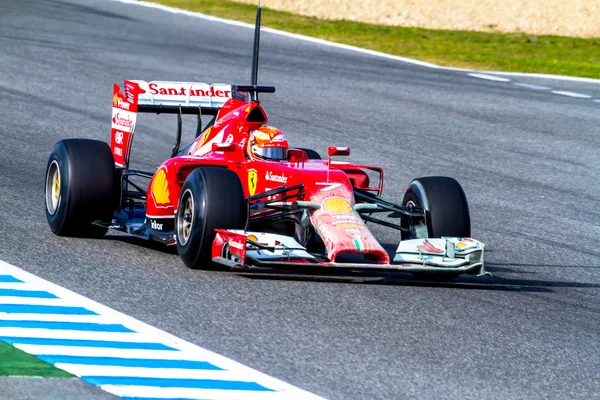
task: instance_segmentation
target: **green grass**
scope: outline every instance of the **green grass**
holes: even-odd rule
[[[58,378],[67,378],[74,376],[49,364],[41,360],[10,345],[0,341],[0,376],[14,375],[19,376],[34,376]]]
[[[486,70],[544,73],[596,78],[600,78],[600,38],[585,39],[555,36],[539,36],[524,34],[508,34],[380,26],[347,21],[331,21],[281,12],[264,8],[262,18],[263,26],[351,45],[448,66]],[[162,4],[230,19],[253,23],[255,16],[255,6],[237,3],[227,0],[151,0]]]

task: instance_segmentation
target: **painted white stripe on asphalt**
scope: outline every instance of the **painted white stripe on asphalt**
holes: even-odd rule
[[[61,298],[33,298],[27,297],[5,296],[0,296],[0,304],[11,304],[34,305],[41,305],[64,306],[73,306],[73,303]]]
[[[593,97],[588,95],[573,92],[567,91],[552,91],[552,93],[569,97],[576,98],[580,98],[589,99]]]
[[[550,88],[545,86],[538,85],[526,83],[518,82],[514,82],[513,85],[522,87],[530,89],[539,90],[550,90]]]
[[[100,388],[122,397],[146,397],[166,399],[171,398],[176,398],[197,399],[202,400],[206,399],[223,400],[292,400],[309,399],[301,394],[289,393],[240,390],[202,389],[182,388],[162,388],[154,386],[136,386],[114,385],[100,385]]]
[[[0,336],[14,337],[31,338],[69,339],[84,340],[92,340],[143,343],[160,341],[160,336],[155,335],[154,339],[150,336],[146,334],[121,332],[102,332],[88,331],[66,330],[35,328],[20,328],[0,327]]]
[[[22,328],[0,327],[0,336],[95,340],[144,343],[160,343],[180,351],[187,360],[191,359],[205,361],[238,377],[245,377],[249,380],[277,392],[270,392],[203,390],[188,393],[199,395],[204,399],[238,398],[242,399],[322,399],[322,398],[243,365],[237,362],[183,340],[110,308],[42,279],[19,268],[0,261],[0,274],[7,274],[27,283],[37,285],[60,299],[39,299],[23,297],[15,297],[11,299],[5,296],[0,296],[5,304],[25,304],[58,305],[84,308],[103,316],[106,323],[120,324],[136,332],[103,332],[31,328]],[[150,397],[169,398],[167,391],[157,391],[157,387],[109,385],[101,385],[100,387],[114,394],[132,397]],[[53,349],[63,355],[69,354],[75,346],[18,345],[37,351],[42,347]],[[81,351],[94,351],[80,346],[76,355],[81,355]],[[189,389],[182,389],[176,397],[196,397],[180,395]],[[139,352],[161,352],[161,350],[135,350]],[[104,348],[101,355],[106,356],[108,352]],[[128,350],[128,354],[140,355]],[[171,350],[170,353],[180,353]]]
[[[206,358],[192,354],[179,351],[165,350],[131,349],[109,348],[105,348],[77,346],[42,345],[20,344],[15,344],[16,347],[28,353],[36,355],[57,355],[74,356],[97,357],[112,357],[119,358],[142,359],[177,360],[200,361],[205,361]]]
[[[173,368],[154,368],[132,367],[87,365],[60,363],[56,363],[56,367],[71,373],[77,376],[102,376],[125,377],[165,378],[176,379],[193,379],[216,380],[236,381],[253,382],[252,375],[234,374],[229,371],[220,371],[193,369]]]
[[[0,282],[0,289],[13,289],[20,290],[33,291],[37,291],[44,290],[38,286],[33,285],[22,282]]]
[[[599,102],[600,104],[600,99],[594,99],[593,101],[595,102]]]
[[[505,82],[510,82],[511,80],[507,78],[504,78],[486,74],[476,73],[468,73],[469,76],[473,77],[492,81]]]
[[[96,323],[107,323],[107,319],[100,315],[82,315],[48,314],[18,313],[6,313],[0,312],[0,320],[25,321],[44,321],[67,322]]]
[[[509,72],[495,71],[489,71],[489,73],[500,75],[520,77],[533,78],[549,79],[556,80],[568,81],[588,83],[600,84],[600,79],[589,78],[568,76],[558,75],[554,75],[538,73]]]
[[[395,60],[431,68],[437,68],[450,69],[460,71],[471,71],[466,69],[458,68],[441,67],[435,64],[430,63],[414,59],[398,56],[357,47],[328,41],[321,39],[306,36],[287,32],[271,28],[262,27],[260,32],[267,32],[281,36],[289,37],[299,40],[347,50]],[[123,3],[136,5],[160,10],[175,14],[185,15],[190,17],[199,18],[206,20],[250,29],[254,29],[254,24],[220,18],[204,14],[148,2],[144,1],[130,0],[115,0]]]

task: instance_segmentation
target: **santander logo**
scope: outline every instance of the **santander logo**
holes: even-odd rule
[[[174,86],[175,83],[171,83],[173,86],[163,86],[153,82],[149,84],[150,93],[153,95],[184,96],[211,97],[231,97],[231,90],[227,90],[215,89],[215,87],[206,85],[186,88],[182,86],[178,87]]]
[[[244,250],[244,244],[239,242],[232,238],[230,238],[228,242],[231,248],[242,251]]]
[[[282,174],[278,175],[270,171],[267,171],[265,177],[266,180],[269,181],[281,183],[286,184],[288,179],[289,178]]]
[[[126,128],[130,128],[133,124],[133,120],[132,120],[127,117],[125,118],[121,117],[119,113],[118,113],[113,117],[112,122],[115,124]]]

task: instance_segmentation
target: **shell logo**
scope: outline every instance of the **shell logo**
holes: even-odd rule
[[[258,242],[258,238],[254,235],[249,235],[248,234],[247,239],[251,241]]]
[[[349,213],[353,211],[353,208],[351,204],[347,199],[339,197],[331,197],[324,200],[322,204],[322,209],[326,211],[337,213]]]
[[[153,181],[152,188],[152,194],[154,199],[157,204],[170,204],[169,195],[168,184],[166,175],[165,171],[162,169],[157,172],[157,173]]]
[[[113,106],[117,107],[116,106],[118,105],[118,95],[116,94],[114,94],[113,101]]]
[[[468,244],[464,242],[461,241],[461,242],[456,243],[456,246],[455,247],[460,250],[464,249],[464,248],[468,247]]]

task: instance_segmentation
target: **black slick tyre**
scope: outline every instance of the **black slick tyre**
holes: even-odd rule
[[[105,142],[86,139],[66,139],[58,142],[54,147],[49,158],[46,171],[45,194],[46,216],[51,230],[56,234],[62,236],[87,237],[102,237],[108,229],[91,224],[95,221],[111,222],[116,206],[115,191],[115,169],[113,157],[109,147]]]
[[[242,185],[236,173],[225,168],[213,167],[202,167],[196,169],[189,174],[182,187],[176,217],[176,243],[179,254],[185,265],[193,269],[215,269],[216,265],[212,261],[212,246],[215,235],[215,229],[244,229],[247,217],[247,207]]]
[[[428,215],[427,224],[428,238],[439,238],[443,236],[462,237],[471,237],[471,223],[467,200],[463,189],[455,179],[448,177],[435,177],[416,178],[410,185],[405,194],[402,204],[406,206],[413,206],[424,208]],[[403,232],[402,239],[408,239],[407,233]]]

